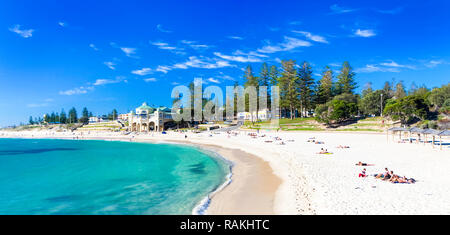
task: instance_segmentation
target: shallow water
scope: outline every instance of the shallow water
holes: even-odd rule
[[[227,163],[191,147],[175,145],[117,142],[84,140],[80,141],[68,140],[0,139],[0,214],[100,214],[191,214],[194,207],[209,193],[217,188],[224,182],[229,171]]]

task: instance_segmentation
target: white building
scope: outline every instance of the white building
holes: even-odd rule
[[[128,115],[129,129],[132,131],[140,132],[157,131],[161,132],[165,130],[165,124],[169,122],[173,122],[172,114],[171,113],[171,109],[164,107],[154,108],[147,105],[147,103],[143,103],[143,105],[137,108],[135,112],[133,111]]]
[[[121,114],[118,116],[118,120],[125,122],[128,121],[129,114],[128,113],[126,114]]]
[[[95,123],[99,123],[103,122],[103,119],[99,117],[90,117],[89,119],[89,123],[91,124]]]
[[[271,119],[272,115],[271,116],[271,111],[268,109],[263,109],[257,112],[259,113],[256,113],[256,111],[251,114],[250,112],[240,112],[237,114],[237,118],[242,120],[251,120],[255,121],[260,120],[265,121]]]

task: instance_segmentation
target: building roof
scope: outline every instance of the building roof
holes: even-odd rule
[[[157,110],[160,111],[167,112],[171,112],[171,109],[164,106],[159,107]]]
[[[145,102],[138,108],[136,109],[143,110],[154,110],[154,108],[153,108],[149,106],[148,106],[146,102]]]

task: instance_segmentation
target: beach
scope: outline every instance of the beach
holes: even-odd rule
[[[0,137],[39,138],[67,138],[162,142],[191,144],[214,151],[234,163],[232,182],[213,196],[206,214],[281,214],[285,215],[334,214],[450,214],[450,162],[448,145],[441,151],[438,146],[433,149],[430,144],[398,143],[386,138],[386,134],[357,133],[301,132],[261,132],[254,138],[248,135],[250,131],[240,131],[235,134],[205,132],[200,134],[188,133],[185,139],[185,133],[169,132],[165,135],[155,133],[125,136],[118,133],[55,133],[54,132],[1,132]],[[417,180],[417,184],[394,184],[376,179],[373,177],[359,178],[358,174],[366,167],[368,175],[383,173],[386,167],[400,175]],[[318,155],[323,147],[334,154],[328,155]],[[325,144],[316,144],[307,141],[313,137]],[[354,166],[359,162],[374,164],[374,166]],[[338,145],[348,145],[350,149],[338,149]],[[275,141],[275,137],[281,138],[285,145],[280,145],[281,141]]]

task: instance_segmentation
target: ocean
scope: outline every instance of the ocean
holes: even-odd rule
[[[173,215],[191,214],[208,195],[225,183],[230,172],[230,166],[226,161],[214,155],[189,146],[166,144],[157,144],[88,140],[19,139],[0,139],[0,214],[51,215]]]

